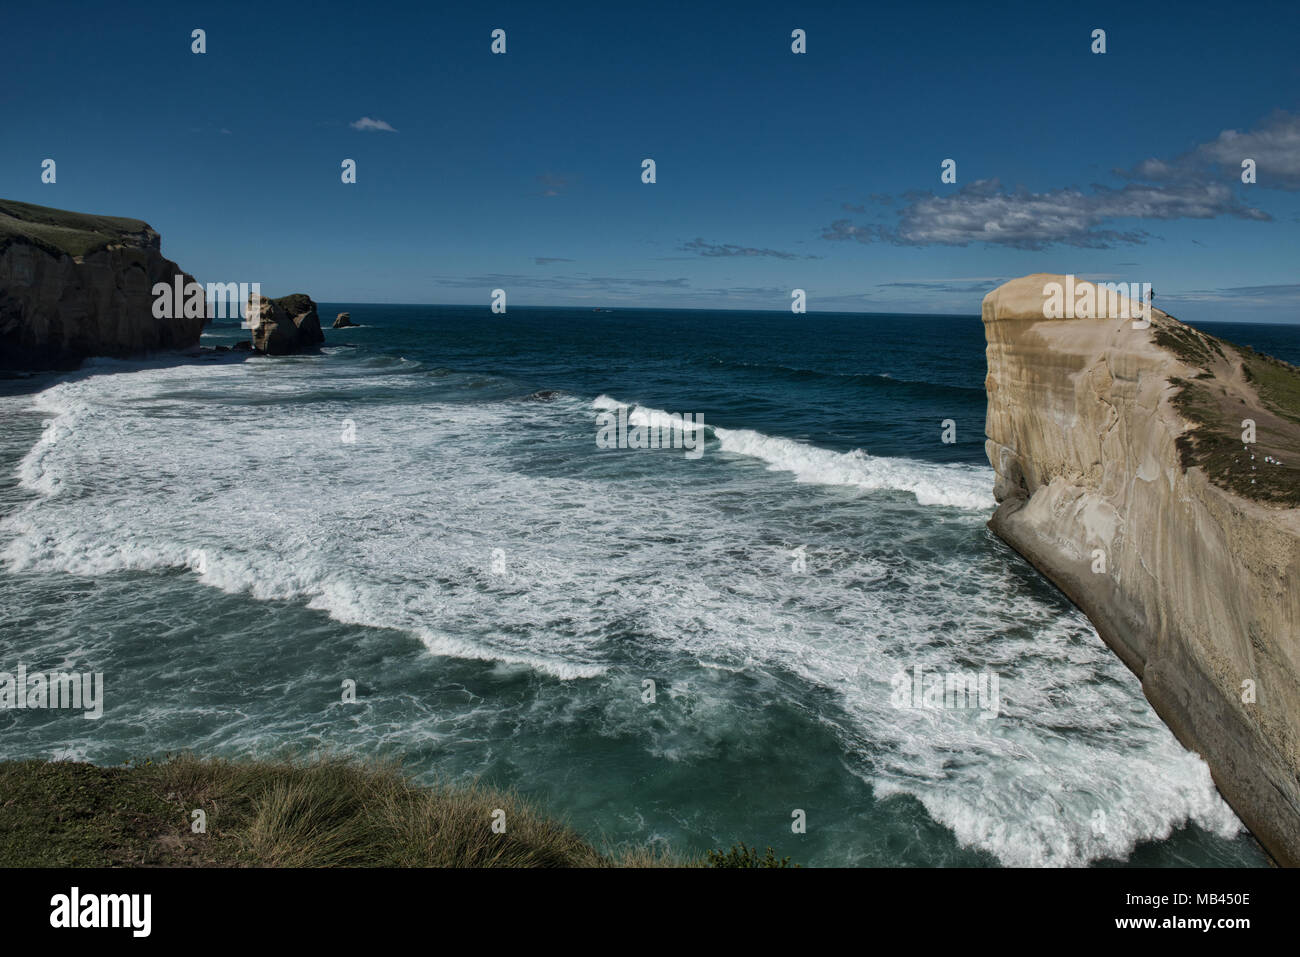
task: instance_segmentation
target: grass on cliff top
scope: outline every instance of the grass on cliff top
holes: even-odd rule
[[[1171,378],[1170,383],[1178,388],[1172,402],[1192,427],[1176,440],[1182,468],[1201,467],[1214,484],[1253,501],[1290,508],[1300,507],[1300,370],[1282,361],[1190,328],[1175,321],[1159,323],[1154,332],[1156,343],[1199,371],[1191,379]],[[1243,444],[1244,419],[1256,421],[1256,442],[1252,445]],[[1259,401],[1249,398],[1252,389]]]
[[[16,238],[24,238],[53,253],[79,257],[116,242],[131,241],[150,228],[145,222],[134,219],[86,214],[9,200],[0,199],[0,250]]]
[[[706,863],[645,849],[602,853],[565,825],[547,817],[515,795],[473,785],[417,787],[393,765],[363,765],[347,760],[229,762],[181,756],[159,763],[148,762],[111,768],[76,762],[0,761],[0,867],[102,866],[433,867],[618,867],[697,866]],[[708,856],[715,867],[788,867],[769,850],[765,858],[743,846]],[[191,826],[195,809],[206,813],[206,833],[194,833]],[[492,831],[493,811],[505,811],[505,833]]]
[[[1161,322],[1156,325],[1153,334],[1157,344],[1173,353],[1184,362],[1204,369],[1213,364],[1216,355],[1219,359],[1227,359],[1222,346],[1216,338],[1175,320],[1167,323]]]
[[[272,299],[267,297],[269,301],[277,305],[292,317],[300,315],[316,308],[316,303],[307,295],[300,292]]]
[[[1242,356],[1244,374],[1260,396],[1279,415],[1300,425],[1300,369],[1282,361],[1244,346],[1234,346]]]

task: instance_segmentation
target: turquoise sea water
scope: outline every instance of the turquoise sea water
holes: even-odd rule
[[[1262,864],[1266,860],[1215,792],[1203,762],[1179,746],[1081,614],[986,530],[993,478],[983,454],[983,332],[977,318],[585,310],[323,305],[323,317],[347,308],[360,328],[330,331],[318,357],[89,362],[82,372],[0,383],[0,669],[102,671],[108,700],[98,722],[67,711],[0,711],[0,757],[72,757],[106,763],[183,749],[229,756],[320,750],[396,756],[420,779],[475,777],[519,789],[600,843],[663,843],[691,852],[744,840],[812,865]],[[627,407],[704,416],[704,451],[597,448],[597,413]],[[895,708],[890,677],[914,670],[998,675],[1000,714]],[[1284,327],[1231,326],[1209,330],[1295,361],[1299,336]],[[205,346],[245,337],[233,323],[217,324]],[[343,681],[356,681],[358,703],[341,701]],[[806,812],[807,834],[791,833],[794,811]],[[958,441],[940,441],[948,418]]]

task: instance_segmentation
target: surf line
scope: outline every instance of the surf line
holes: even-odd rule
[[[698,459],[703,455],[705,435],[703,413],[672,414],[655,412],[649,413],[621,405],[617,412],[603,411],[596,415],[597,432],[596,444],[599,449],[682,449],[687,459]]]

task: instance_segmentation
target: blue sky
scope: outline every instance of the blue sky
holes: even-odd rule
[[[321,301],[480,303],[501,286],[513,305],[616,305],[786,309],[797,286],[813,310],[972,313],[997,281],[1039,270],[1154,284],[1158,304],[1187,320],[1300,321],[1300,15],[1291,4],[1021,4],[824,4],[634,4],[365,4],[13,4],[5,11],[6,80],[0,87],[0,197],[145,220],[162,233],[164,253],[204,282],[257,281],[272,296],[301,290]],[[1240,156],[1257,160],[1258,183],[1241,184]],[[506,29],[507,54],[490,53],[491,30]],[[41,160],[57,160],[57,183],[41,184]],[[792,29],[807,31],[807,54],[790,52]],[[957,184],[940,183],[941,162],[956,159]],[[357,184],[340,182],[343,159],[357,160]],[[1091,53],[1093,28],[1106,29],[1107,53]],[[206,30],[207,53],[191,53],[192,29]],[[643,158],[656,160],[657,183],[641,183]]]

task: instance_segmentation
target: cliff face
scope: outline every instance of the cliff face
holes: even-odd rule
[[[121,356],[139,352],[191,347],[198,342],[203,318],[156,319],[153,314],[153,285],[158,282],[173,283],[179,275],[183,284],[194,280],[161,254],[159,234],[142,221],[89,215],[0,199],[0,367],[35,367],[64,366],[93,355]]]
[[[1138,329],[1103,306],[1095,319],[1044,319],[1045,285],[1066,277],[1038,274],[1004,284],[983,299],[988,369],[987,455],[996,473],[993,531],[1049,578],[1090,617],[1103,639],[1139,677],[1148,700],[1183,743],[1203,755],[1222,794],[1269,852],[1282,864],[1300,865],[1300,494],[1300,370],[1207,336],[1153,309],[1150,328]],[[1254,421],[1253,437],[1242,422]]]

